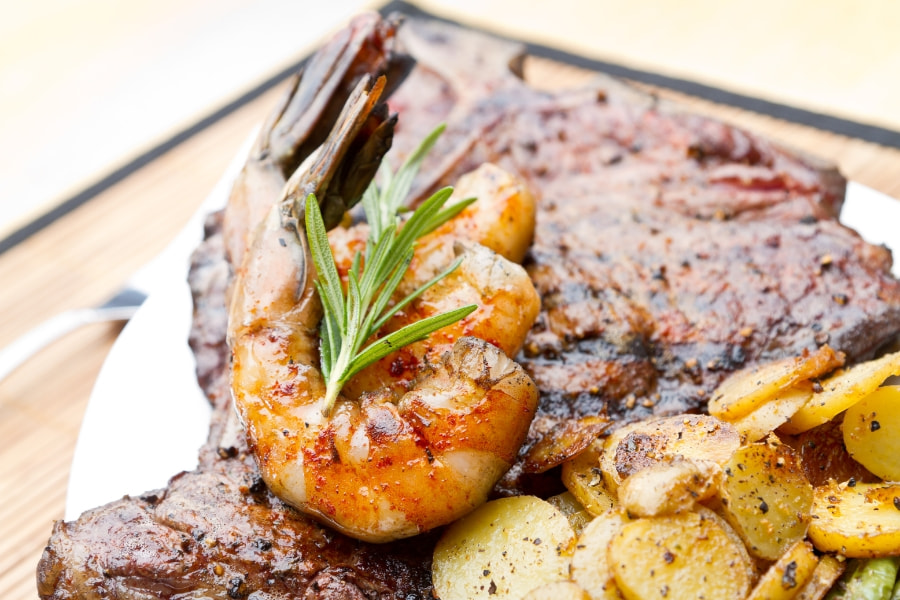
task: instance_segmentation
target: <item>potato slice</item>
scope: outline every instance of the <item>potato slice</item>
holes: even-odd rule
[[[571,565],[571,579],[588,592],[592,600],[622,600],[622,595],[615,583],[611,569],[609,558],[609,548],[612,538],[617,535],[628,520],[620,511],[611,511],[594,519],[586,528],[576,543]]]
[[[522,600],[592,600],[590,595],[574,582],[568,581],[558,581],[543,585],[530,591]]]
[[[734,534],[727,531],[729,526],[707,509],[695,512],[635,520],[625,524],[610,542],[609,554],[616,585],[628,600],[664,600],[729,599],[742,600],[749,592],[753,574],[749,557],[744,547]]]
[[[615,492],[625,478],[650,465],[671,460],[677,457],[694,458],[724,464],[740,445],[740,436],[733,426],[713,416],[692,414],[663,417],[632,423],[617,430],[606,440],[600,460],[600,466],[608,491]]]
[[[843,439],[849,454],[872,473],[887,481],[900,481],[900,386],[885,386],[878,389],[847,410],[842,423]]]
[[[643,421],[640,421],[623,426],[611,433],[602,444],[599,456],[599,463],[605,489],[615,499],[615,494],[618,487],[624,479],[624,476],[619,473],[616,467],[616,451],[620,442],[626,438],[631,433],[640,428]]]
[[[792,545],[761,577],[746,600],[790,600],[798,595],[803,586],[810,580],[819,561],[814,552],[812,545],[807,541],[801,540]]]
[[[813,352],[805,352],[802,356],[789,358],[747,369],[735,373],[724,380],[714,392],[708,404],[709,413],[725,420],[731,421],[748,414],[783,391],[799,382],[815,378],[827,373],[844,364],[844,355],[833,351],[829,346],[825,345]]]
[[[656,463],[628,477],[618,489],[619,504],[628,515],[634,517],[648,517],[679,513],[692,509],[696,504],[716,495],[722,482],[723,470],[719,464],[711,461],[678,457],[669,462]]]
[[[817,393],[782,426],[781,430],[792,435],[797,434],[829,421],[837,415],[858,402],[873,392],[884,383],[887,378],[893,375],[900,375],[900,352],[898,352],[842,370],[820,382],[823,391]]]
[[[900,483],[831,483],[815,488],[812,518],[809,529],[809,537],[818,550],[826,552],[834,552],[850,557],[868,558],[882,556],[900,556]]]
[[[600,455],[605,440],[597,440],[585,450],[573,458],[563,463],[561,476],[563,483],[569,492],[573,494],[589,513],[595,516],[603,514],[616,506],[616,498],[607,491],[600,467]]]
[[[584,528],[594,517],[571,492],[567,491],[547,498],[547,501],[563,514],[568,520],[576,535],[580,535]]]
[[[602,416],[589,416],[574,420],[565,421],[554,428],[553,435],[543,436],[527,451],[523,457],[522,467],[525,473],[542,473],[565,462],[581,453],[593,443],[609,428],[611,423],[608,417]]]
[[[839,560],[832,555],[827,554],[822,556],[815,568],[811,577],[796,596],[796,600],[822,600],[840,578],[846,567],[846,560]]]
[[[739,432],[744,443],[753,442],[763,439],[785,423],[814,396],[811,387],[801,386],[785,390],[766,402],[759,405],[750,413],[735,420],[731,421],[735,429]]]
[[[721,488],[721,512],[745,542],[751,554],[760,558],[776,560],[793,544],[805,537],[813,500],[813,489],[803,472],[796,453],[792,448],[782,443],[773,435],[765,441],[741,447],[725,466],[725,478]]]
[[[575,539],[574,533],[565,516],[549,503],[533,496],[519,496],[490,501],[450,526],[440,539],[435,549],[432,574],[435,591],[442,600],[462,600],[482,598],[503,599],[517,599],[544,584],[568,579],[571,547]]]

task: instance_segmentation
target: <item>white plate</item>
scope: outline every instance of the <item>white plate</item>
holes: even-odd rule
[[[66,519],[72,520],[85,510],[129,494],[134,495],[165,486],[169,478],[180,471],[196,468],[198,450],[207,437],[210,406],[196,383],[193,357],[187,344],[192,306],[185,275],[189,251],[200,239],[202,229],[196,224],[193,243],[181,257],[185,270],[172,269],[170,278],[155,291],[126,327],[114,345],[98,377],[82,425],[72,465],[66,507]],[[841,220],[858,231],[871,243],[887,245],[898,254],[893,273],[900,277],[900,202],[859,184],[850,182]],[[233,165],[204,207],[222,206],[235,169]]]
[[[188,345],[192,311],[192,300],[187,278],[191,253],[203,238],[203,225],[206,215],[225,204],[233,182],[242,166],[257,133],[254,129],[207,198],[183,230],[158,257],[140,271],[136,279],[149,294],[145,302],[124,328],[112,347],[98,375],[82,423],[71,466],[66,502],[65,520],[74,519],[84,511],[128,494],[134,495],[165,486],[172,475],[196,467],[198,452],[208,433],[211,408],[196,379],[194,356]]]

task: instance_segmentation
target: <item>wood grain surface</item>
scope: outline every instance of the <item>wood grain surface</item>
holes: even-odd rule
[[[208,127],[48,227],[0,255],[0,347],[39,322],[63,310],[99,303],[121,286],[131,273],[161,250],[195,211],[250,131],[266,115],[280,89],[276,88]],[[34,570],[54,520],[62,517],[70,463],[80,423],[95,378],[120,328],[115,324],[91,325],[64,338],[0,383],[0,487],[0,589],[5,597],[15,600],[35,597]],[[896,197],[900,196],[900,150],[884,147],[663,90],[650,90],[699,111],[765,134],[778,141],[836,163],[845,175]],[[550,87],[577,85],[592,74],[544,59],[529,59],[526,71],[528,79]],[[127,401],[128,390],[122,390],[122,401]]]

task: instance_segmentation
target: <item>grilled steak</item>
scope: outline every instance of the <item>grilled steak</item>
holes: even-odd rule
[[[532,445],[563,423],[605,413],[618,420],[702,410],[709,395],[728,373],[760,362],[793,355],[826,343],[846,353],[850,362],[870,358],[900,332],[900,283],[890,275],[891,255],[886,249],[872,246],[837,221],[846,183],[835,169],[779,147],[752,134],[653,100],[609,78],[598,78],[589,88],[552,94],[530,88],[507,67],[520,63],[517,47],[468,32],[451,36],[443,24],[423,23],[402,30],[401,37],[416,57],[419,67],[391,101],[401,117],[394,148],[408,148],[423,132],[410,130],[408,114],[421,118],[421,88],[440,89],[456,103],[432,103],[443,111],[421,124],[422,131],[443,117],[449,124],[422,181],[425,188],[448,184],[484,161],[494,162],[527,180],[538,197],[537,231],[527,266],[544,304],[520,360],[542,390],[539,415],[532,427]],[[554,453],[558,462],[587,445],[592,429],[583,428],[589,434]],[[543,470],[556,464],[544,462],[525,470]]]
[[[522,53],[518,46],[434,23],[410,22],[400,33],[418,64],[390,102],[400,116],[393,151],[395,164],[436,123],[446,119],[448,128],[418,180],[423,194],[489,159],[530,182],[539,202],[536,237],[527,264],[544,305],[520,359],[539,384],[542,403],[520,463],[503,482],[498,494],[540,490],[530,472],[547,471],[596,435],[587,420],[605,414],[618,421],[656,414],[699,411],[718,382],[733,370],[828,343],[853,362],[870,357],[900,333],[900,283],[889,275],[890,253],[869,245],[837,222],[845,184],[838,172],[726,125],[663,105],[612,80],[600,79],[587,89],[553,93],[534,90],[514,74]],[[198,358],[198,376],[215,409],[209,441],[201,451],[199,470],[174,476],[167,488],[99,507],[71,523],[57,523],[37,571],[41,598],[104,597],[320,598],[429,597],[432,534],[385,546],[370,546],[331,532],[285,506],[262,486],[229,407],[224,297],[228,277],[218,216],[214,216],[190,272],[196,312],[191,342]],[[551,461],[536,463],[528,458],[560,428],[585,434],[570,436]]]

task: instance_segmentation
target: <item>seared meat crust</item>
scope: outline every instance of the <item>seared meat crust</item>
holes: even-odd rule
[[[838,172],[729,126],[665,106],[614,81],[602,78],[587,89],[548,94],[528,87],[514,74],[521,65],[521,47],[429,23],[407,23],[400,35],[418,65],[390,102],[400,114],[392,160],[395,164],[439,121],[449,125],[417,183],[423,194],[490,159],[529,181],[539,201],[536,237],[527,264],[544,306],[520,358],[541,388],[541,407],[519,464],[498,489],[498,494],[547,489],[523,468],[530,450],[562,426],[606,412],[615,420],[701,409],[716,384],[736,369],[829,343],[851,362],[868,358],[900,333],[900,284],[888,274],[892,258],[886,250],[870,246],[837,222],[845,185]],[[433,535],[384,546],[366,545],[333,533],[286,507],[261,484],[229,405],[224,296],[228,275],[217,214],[210,219],[207,240],[195,255],[190,277],[196,307],[191,342],[198,360],[198,378],[214,406],[209,442],[201,450],[199,470],[174,476],[167,488],[100,507],[69,523],[57,523],[37,571],[41,598],[423,598],[431,596],[430,565]],[[580,450],[577,436],[565,435],[569,445],[552,454],[560,460]]]

